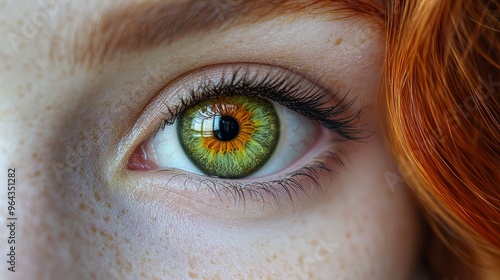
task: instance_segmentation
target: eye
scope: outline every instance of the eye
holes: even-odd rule
[[[335,172],[332,162],[340,166],[341,144],[364,137],[364,133],[356,123],[362,111],[348,112],[355,99],[347,94],[342,95],[332,86],[324,86],[292,71],[267,65],[245,64],[241,65],[221,65],[205,68],[180,78],[169,85],[151,106],[156,109],[145,110],[164,117],[158,129],[135,149],[127,163],[128,170],[138,171],[162,170],[179,174],[194,174],[201,180],[215,178],[213,185],[255,191],[256,185],[259,190],[269,193],[271,188],[275,191],[279,188],[293,188],[306,189],[303,185],[303,180],[309,180],[309,186],[318,185],[320,171]]]
[[[206,100],[182,112],[175,123],[158,132],[150,141],[143,144],[149,147],[147,154],[159,169],[168,168],[174,168],[215,177],[235,179],[245,177],[264,177],[284,169],[307,151],[320,136],[321,128],[319,124],[276,103],[258,97],[238,96],[231,96]],[[139,157],[135,156],[131,162],[132,166],[139,166]]]

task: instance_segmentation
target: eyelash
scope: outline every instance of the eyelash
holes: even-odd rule
[[[351,115],[341,117],[355,102],[356,98],[346,102],[349,91],[337,101],[339,90],[335,90],[333,85],[327,89],[320,86],[320,81],[303,86],[302,78],[293,81],[297,74],[289,73],[278,73],[274,74],[270,71],[263,78],[261,73],[252,74],[240,69],[234,71],[227,77],[223,76],[217,84],[207,80],[197,87],[191,89],[187,98],[182,99],[176,107],[169,109],[163,114],[170,117],[164,119],[156,132],[168,126],[173,125],[181,113],[186,109],[205,100],[224,96],[243,95],[268,99],[299,113],[311,120],[317,122],[330,131],[341,137],[331,141],[331,147],[342,141],[358,141],[369,136],[363,131],[362,126],[356,126],[355,122],[359,119],[364,109],[359,110]],[[293,205],[293,194],[297,195],[299,191],[310,197],[303,181],[306,180],[310,182],[310,189],[322,192],[322,188],[319,180],[319,172],[325,172],[329,175],[337,176],[338,172],[327,165],[324,161],[333,161],[339,168],[344,166],[340,152],[328,149],[311,162],[297,171],[287,174],[285,178],[273,180],[266,182],[253,182],[244,184],[233,181],[223,181],[218,179],[190,174],[180,173],[174,169],[163,169],[158,171],[173,173],[174,177],[182,176],[186,178],[186,183],[195,181],[199,186],[204,185],[220,198],[221,192],[228,192],[234,199],[235,204],[242,202],[246,205],[247,198],[261,198],[264,207],[266,203],[266,194],[270,197],[276,206],[281,209],[281,196]]]
[[[196,182],[199,186],[204,185],[212,192],[221,199],[221,192],[226,192],[233,197],[235,205],[239,205],[242,201],[244,206],[246,206],[247,198],[260,198],[264,208],[266,205],[266,193],[271,199],[271,200],[278,209],[282,210],[282,201],[280,197],[285,198],[293,207],[294,203],[293,194],[299,197],[298,192],[304,193],[307,197],[311,198],[312,194],[307,189],[301,181],[305,179],[311,183],[310,189],[321,193],[323,190],[319,180],[318,172],[325,172],[329,175],[337,176],[338,172],[328,166],[322,161],[318,159],[290,174],[286,178],[263,182],[255,182],[244,184],[228,181],[217,181],[209,178],[205,178],[192,174],[184,174],[178,173],[173,169],[163,169],[158,172],[172,172],[175,178],[181,176],[186,178],[185,182]],[[333,159],[339,167],[343,167],[343,163],[339,155],[333,152],[327,152],[324,158]],[[170,184],[167,181],[166,185]]]
[[[349,91],[333,105],[328,107],[326,105],[335,100],[339,94],[339,90],[334,90],[334,86],[325,89],[320,86],[320,81],[312,83],[305,88],[301,87],[301,80],[291,83],[290,82],[293,73],[271,75],[269,72],[262,81],[258,79],[258,74],[253,78],[250,73],[240,74],[237,69],[228,79],[223,77],[217,84],[206,82],[197,88],[190,91],[189,97],[181,100],[180,105],[168,110],[169,119],[164,120],[159,128],[162,129],[168,125],[172,125],[181,113],[186,109],[207,99],[226,96],[243,95],[267,99],[275,102],[303,115],[309,119],[318,122],[324,127],[340,136],[346,140],[353,140],[357,141],[366,138],[366,134],[361,127],[356,127],[355,123],[362,115],[364,108],[349,116],[339,117],[343,114],[355,103],[356,97],[347,103],[346,101]]]

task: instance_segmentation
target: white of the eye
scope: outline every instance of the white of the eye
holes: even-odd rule
[[[312,121],[297,113],[283,106],[275,105],[280,121],[280,126],[281,130],[280,135],[280,139],[272,156],[262,167],[248,178],[255,178],[264,177],[278,172],[289,167],[293,163],[301,157],[317,140],[316,136],[317,132],[316,124],[312,124]]]
[[[177,129],[178,123],[176,120],[174,124],[167,126],[162,130],[159,131],[152,140],[151,143],[152,150],[156,158],[158,167],[162,169],[167,168],[173,168],[187,171],[200,174],[204,173],[193,164],[184,151],[179,140]]]
[[[271,158],[262,167],[248,178],[253,178],[266,177],[287,168],[303,155],[317,140],[317,130],[316,125],[311,123],[312,121],[293,111],[280,105],[274,105],[280,120],[281,129],[279,142]],[[155,154],[159,168],[173,168],[188,171],[194,173],[203,174],[203,172],[193,164],[184,151],[179,140],[177,132],[177,120],[173,125],[167,126],[156,134],[151,143],[152,149]]]

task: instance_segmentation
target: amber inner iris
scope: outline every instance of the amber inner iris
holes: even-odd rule
[[[264,99],[244,96],[233,96],[207,100],[184,111],[180,117],[178,127],[179,139],[183,148],[193,163],[208,175],[224,178],[240,178],[250,175],[267,162],[274,151],[279,139],[279,120],[273,105]]]

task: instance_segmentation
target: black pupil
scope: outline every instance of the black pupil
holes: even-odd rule
[[[233,118],[229,116],[218,116],[214,118],[214,134],[216,138],[222,141],[228,141],[232,140],[237,137],[238,134],[240,129],[237,121]]]

